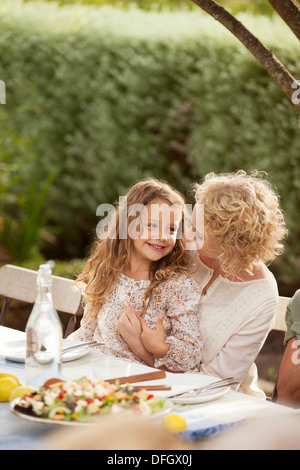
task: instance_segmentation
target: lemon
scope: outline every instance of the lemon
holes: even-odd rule
[[[11,393],[17,386],[18,388],[18,382],[17,384],[16,380],[11,377],[3,377],[5,378],[0,378],[0,402],[4,402],[8,401]]]
[[[185,419],[181,416],[173,413],[166,416],[162,421],[162,426],[166,429],[171,433],[177,433],[183,431],[187,429],[187,427]]]
[[[9,401],[12,401],[17,398],[25,395],[30,394],[36,391],[33,387],[28,386],[24,386],[20,385],[13,389],[9,396]]]
[[[13,378],[18,384],[19,386],[20,384],[20,383],[17,377],[9,373],[3,372],[4,373],[0,373],[0,379],[8,377]]]

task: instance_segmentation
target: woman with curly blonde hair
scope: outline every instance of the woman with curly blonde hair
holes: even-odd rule
[[[208,174],[202,183],[196,185],[195,195],[196,203],[193,214],[193,236],[197,245],[199,260],[198,272],[202,295],[199,308],[201,319],[201,332],[203,343],[203,352],[200,367],[201,372],[219,377],[236,376],[241,380],[240,389],[251,394],[262,395],[256,384],[257,373],[254,362],[266,338],[276,311],[278,299],[278,291],[275,279],[267,267],[283,250],[283,241],[287,232],[282,212],[279,206],[279,197],[268,181],[257,172],[250,175],[241,170],[234,173],[217,175],[213,173]],[[197,226],[197,212],[201,206],[204,210],[204,238],[197,233],[203,228]]]
[[[135,361],[141,361],[151,366],[163,367],[169,370],[182,371],[191,369],[200,361],[202,344],[200,339],[199,314],[197,309],[201,292],[199,286],[192,276],[194,272],[188,252],[185,248],[184,229],[184,198],[167,184],[152,178],[148,178],[133,185],[119,204],[108,228],[93,244],[92,251],[82,275],[76,281],[84,284],[85,312],[79,329],[68,338],[87,341],[93,339],[105,344],[98,348],[104,352]]]

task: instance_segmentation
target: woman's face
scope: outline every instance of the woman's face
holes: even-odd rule
[[[218,258],[222,251],[218,244],[217,240],[210,229],[206,227],[201,226],[203,222],[203,218],[201,219],[199,218],[197,208],[197,204],[193,211],[192,218],[192,222],[193,240],[195,241],[198,253],[207,257],[215,259]]]

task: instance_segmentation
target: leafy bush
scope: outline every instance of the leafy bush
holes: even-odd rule
[[[126,9],[130,8],[133,6],[137,6],[142,9],[147,10],[163,10],[168,9],[172,10],[181,9],[192,9],[199,8],[190,0],[46,0],[48,1],[55,2],[61,5],[81,4],[84,5],[95,5],[99,6],[108,5],[119,7]],[[218,3],[234,13],[243,12],[249,12],[259,14],[264,14],[271,15],[274,11],[270,4],[265,0],[219,0]],[[27,1],[39,1],[37,0],[24,0]]]
[[[102,6],[107,5],[125,9],[129,9],[133,7],[137,7],[144,10],[158,10],[167,9],[171,10],[180,9],[186,9],[184,10],[195,8],[195,4],[189,0],[47,0],[45,1],[55,2],[62,6],[75,4],[88,5],[94,5],[102,7]],[[33,1],[31,0],[25,0],[28,1]]]
[[[280,281],[289,284],[299,280],[300,230],[298,222],[300,142],[296,116],[292,106],[274,82],[241,45],[219,24],[199,11],[181,12],[144,12],[134,8],[124,11],[108,7],[84,7],[80,5],[60,7],[53,3],[19,3],[3,0],[0,15],[0,78],[7,83],[7,104],[0,107],[0,120],[4,124],[3,145],[4,158],[17,153],[25,183],[38,171],[40,181],[46,181],[54,168],[58,173],[48,192],[46,206],[50,217],[48,222],[57,229],[58,247],[47,247],[47,257],[58,256],[82,257],[96,226],[96,209],[99,204],[114,202],[134,181],[150,175],[167,180],[185,194],[193,181],[198,180],[208,171],[230,171],[240,168],[266,170],[280,192],[290,232],[286,254],[274,268]],[[281,20],[247,16],[241,18],[289,67],[295,75],[299,61],[298,41],[283,28]]]
[[[75,259],[64,261],[59,260],[55,261],[47,260],[47,261],[43,258],[38,259],[28,260],[17,264],[23,267],[29,269],[37,271],[40,265],[41,264],[47,262],[51,264],[52,270],[53,275],[62,277],[74,280],[82,271],[84,263],[83,259]]]

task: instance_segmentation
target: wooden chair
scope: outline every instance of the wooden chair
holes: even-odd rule
[[[286,308],[290,299],[291,298],[287,297],[280,296],[276,314],[275,318],[273,322],[272,329],[275,330],[282,331],[286,331],[287,329],[285,321]]]
[[[6,264],[0,270],[0,296],[4,297],[2,308],[0,315],[0,325],[4,325],[11,300],[14,299],[23,302],[33,304],[35,300],[37,291],[36,281],[37,277],[37,271],[27,269],[12,265]],[[83,312],[81,301],[81,293],[73,290],[73,282],[72,280],[56,276],[53,276],[52,292],[53,302],[57,312],[70,314],[70,318],[65,331],[64,337],[66,337],[74,331],[79,317]]]

